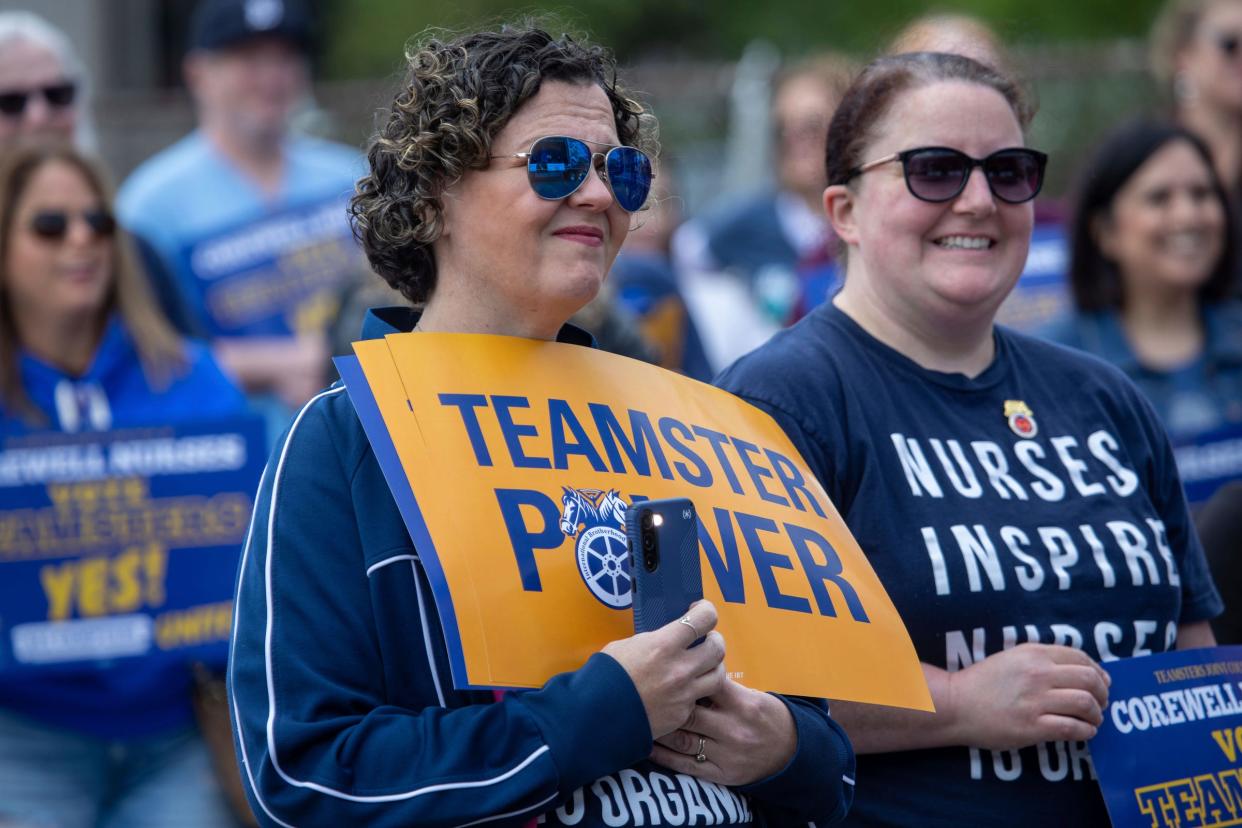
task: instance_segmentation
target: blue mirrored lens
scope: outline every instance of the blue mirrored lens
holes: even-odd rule
[[[643,152],[631,147],[616,147],[606,155],[606,170],[614,197],[619,205],[628,212],[635,212],[645,204],[652,185],[652,168],[650,159]]]
[[[550,137],[538,140],[532,148],[527,167],[529,180],[533,189],[540,197],[551,200],[564,198],[576,190],[586,178],[592,163],[592,153],[585,143],[575,139],[563,137]]]

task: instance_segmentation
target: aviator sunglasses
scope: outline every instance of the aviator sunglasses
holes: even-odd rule
[[[1010,148],[999,150],[979,160],[955,149],[944,147],[923,147],[896,153],[858,166],[849,172],[846,181],[884,164],[899,161],[902,165],[906,186],[911,195],[926,202],[939,203],[951,201],[963,191],[974,168],[982,168],[989,189],[996,198],[1009,204],[1020,204],[1032,199],[1041,191],[1047,159],[1044,153],[1028,148]]]
[[[68,235],[70,221],[74,214],[63,211],[48,210],[36,213],[31,219],[29,225],[32,232],[37,236],[48,241],[61,241]],[[116,231],[116,221],[110,213],[101,209],[83,210],[77,214],[87,225],[95,238],[110,238]]]
[[[21,116],[25,111],[29,98],[33,95],[37,94],[42,96],[49,106],[63,108],[70,106],[74,101],[76,90],[76,86],[71,80],[28,90],[21,90],[0,92],[0,113],[6,116],[13,117]]]
[[[564,136],[548,136],[536,140],[528,152],[490,158],[521,159],[526,165],[529,183],[539,197],[548,200],[562,200],[578,190],[586,180],[592,167],[596,167],[622,210],[632,213],[642,208],[648,197],[654,176],[650,158],[640,150],[626,146],[615,146]],[[587,144],[610,148],[605,152],[594,152]]]

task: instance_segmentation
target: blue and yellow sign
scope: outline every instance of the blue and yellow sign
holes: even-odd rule
[[[576,668],[607,642],[633,634],[632,587],[622,521],[626,505],[648,498],[689,497],[697,506],[705,596],[717,604],[728,646],[727,669],[741,682],[758,689],[925,709],[932,707],[915,651],[894,607],[828,498],[782,430],[768,415],[718,389],[647,364],[578,346],[485,335],[416,333],[354,344],[357,358],[337,360],[350,394],[435,588],[457,686],[537,687],[555,673]]]
[[[195,243],[182,253],[184,271],[192,275],[191,296],[208,328],[208,336],[279,336],[322,332],[336,315],[342,290],[359,274],[368,270],[347,218],[347,198],[335,198],[278,211],[257,220],[253,219]]]
[[[76,435],[38,434],[9,438],[0,445],[0,657],[0,674],[62,667],[121,658],[173,658],[223,663],[227,650],[236,570],[265,456],[262,422],[251,417],[215,423]]]
[[[1233,423],[1209,432],[1195,435],[1188,438],[1174,439],[1174,454],[1188,502],[1192,505],[1201,505],[1209,500],[1218,488],[1230,482],[1242,479],[1242,424]]]
[[[1090,745],[1093,761],[1115,828],[1209,828],[1242,825],[1242,646],[1180,651],[1104,663],[1112,679],[1104,721]]]

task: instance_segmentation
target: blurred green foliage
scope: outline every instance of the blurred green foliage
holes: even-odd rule
[[[734,60],[746,44],[757,37],[770,41],[785,55],[799,55],[825,48],[839,49],[864,57],[876,51],[910,18],[930,12],[960,12],[975,15],[994,27],[1008,43],[1022,45],[1056,41],[1110,40],[1121,37],[1144,38],[1161,0],[960,0],[954,3],[931,4],[917,0],[890,0],[875,4],[833,0],[581,0],[572,5],[520,6],[509,0],[323,0],[328,33],[323,68],[328,79],[383,77],[400,68],[403,45],[413,35],[433,25],[455,29],[546,10],[612,48],[624,64],[648,58],[681,57]]]

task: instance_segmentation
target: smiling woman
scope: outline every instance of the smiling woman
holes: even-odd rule
[[[1124,126],[1106,138],[1088,164],[1075,209],[1070,272],[1075,311],[1046,332],[1051,339],[1094,353],[1121,368],[1140,386],[1173,438],[1183,442],[1242,422],[1242,309],[1232,297],[1237,263],[1236,231],[1226,193],[1203,142],[1187,130],[1167,123],[1137,122]]]
[[[1108,698],[1108,678],[1096,662],[1212,642],[1206,621],[1222,609],[1190,522],[1169,443],[1138,392],[1124,377],[1095,360],[994,325],[994,317],[1026,260],[1045,159],[1025,146],[1023,128],[1030,114],[1011,80],[966,57],[914,52],[881,59],[867,67],[846,94],[829,128],[825,209],[848,252],[845,286],[835,299],[722,374],[721,384],[771,413],[809,462],[876,571],[911,633],[937,708],[933,715],[835,702],[834,713],[857,748],[862,779],[849,824],[872,826],[1098,826],[1108,822],[1098,789],[1084,763]]]
[[[192,420],[241,414],[245,403],[203,346],[181,340],[160,313],[133,263],[128,240],[114,220],[102,168],[68,146],[45,142],[10,149],[0,164],[0,439],[42,431],[83,432],[167,426]],[[207,750],[192,721],[190,668],[174,659],[120,659],[81,663],[49,672],[11,672],[0,684],[0,825],[182,824],[208,828],[232,824],[223,799],[211,776]],[[146,572],[164,569],[164,553],[139,544],[120,556],[91,555],[40,571],[51,620],[133,610],[140,555]],[[38,548],[55,558],[55,539],[39,538]],[[11,538],[0,537],[0,549],[13,550]]]
[[[502,695],[450,687],[447,649],[425,571],[343,386],[337,385],[317,396],[296,416],[264,477],[239,577],[230,683],[241,763],[256,816],[270,825],[463,825],[548,823],[584,826],[711,823],[788,825],[839,821],[852,797],[853,751],[822,703],[752,691],[723,675],[724,644],[711,603],[695,603],[681,623],[610,643],[577,668],[532,691]],[[356,231],[376,272],[418,307],[374,311],[363,328],[366,338],[411,330],[495,334],[591,345],[591,337],[565,321],[596,295],[651,185],[651,118],[617,86],[613,61],[601,48],[525,24],[446,40],[428,39],[409,50],[409,73],[369,153],[370,169],[352,203]],[[520,452],[520,436],[536,429],[512,418],[524,399],[510,395],[491,402],[480,396],[449,400],[468,421],[487,415],[508,423],[523,462],[550,463]],[[613,417],[601,450],[617,465],[622,441],[633,463],[646,462],[646,446],[667,464],[646,416],[642,432],[632,419],[630,437]]]

